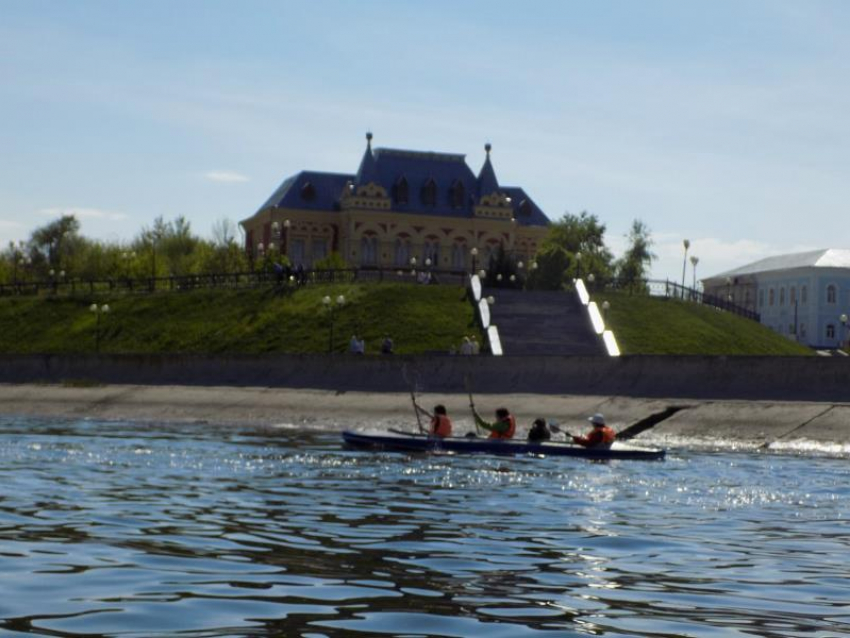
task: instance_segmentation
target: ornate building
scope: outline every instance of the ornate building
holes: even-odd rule
[[[246,249],[253,258],[270,249],[285,253],[293,265],[302,264],[306,267],[336,251],[352,266],[397,267],[409,265],[412,257],[437,269],[459,271],[484,266],[500,245],[518,260],[531,260],[547,231],[550,221],[522,188],[500,186],[490,159],[491,145],[485,145],[487,156],[477,178],[466,164],[464,155],[379,148],[371,149],[372,134],[367,132],[367,148],[356,174],[303,171],[285,180],[254,215],[240,222],[245,232]]]

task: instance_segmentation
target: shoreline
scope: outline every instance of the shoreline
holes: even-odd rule
[[[372,420],[378,427],[406,427],[414,430],[415,420],[408,392],[374,392],[264,387],[200,386],[9,384],[0,384],[0,415],[115,420],[260,425],[285,425],[344,430],[354,421]],[[650,425],[632,440],[665,438],[731,442],[759,448],[780,441],[784,444],[799,442],[827,445],[850,445],[850,404],[830,402],[768,401],[639,398],[604,395],[569,395],[510,393],[475,393],[476,408],[484,415],[503,405],[509,407],[517,417],[521,437],[534,418],[541,416],[580,432],[586,428],[586,416],[601,411],[615,430],[620,431],[640,423]],[[459,431],[472,427],[467,393],[420,393],[416,399],[429,410],[436,402],[445,404]]]

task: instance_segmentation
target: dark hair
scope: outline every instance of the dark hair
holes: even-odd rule
[[[536,418],[533,423],[536,427],[540,428],[544,428],[546,425],[546,421],[542,418]]]
[[[501,407],[496,410],[495,413],[498,417],[506,417],[510,414],[507,408]]]
[[[445,406],[441,404],[439,404],[434,407],[434,412],[435,414],[439,414],[446,415],[447,413]]]

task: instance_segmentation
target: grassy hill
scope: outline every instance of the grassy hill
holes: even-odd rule
[[[447,352],[465,336],[474,333],[483,339],[474,322],[473,311],[461,288],[453,286],[421,286],[399,283],[316,284],[281,295],[270,288],[243,290],[207,290],[108,297],[38,297],[0,298],[0,352],[33,353],[80,353],[96,351],[96,317],[88,308],[93,302],[110,304],[111,312],[100,317],[100,351],[106,353],[305,353],[329,351],[330,316],[321,299],[345,295],[346,305],[334,312],[333,352],[346,352],[350,335],[357,333],[366,340],[367,353],[377,353],[385,333],[394,339],[397,353]],[[752,321],[691,303],[619,293],[594,294],[596,302],[610,301],[608,320],[625,354],[807,355],[813,352]]]
[[[92,299],[88,297],[62,297],[0,298],[0,352],[35,353],[72,353],[95,352],[97,316],[89,310],[90,303],[109,304],[110,312],[100,316],[100,351],[107,353],[258,353],[277,352],[296,353],[329,352],[330,319],[322,297],[345,295],[346,304],[334,310],[333,351],[346,352],[350,336],[356,333],[365,340],[367,353],[378,353],[384,334],[393,337],[397,353],[447,352],[453,344],[456,348],[464,335],[481,335],[474,323],[473,310],[460,287],[386,283],[378,284],[332,284],[308,286],[283,295],[271,289],[229,290],[204,290]]]
[[[753,321],[706,306],[680,300],[612,292],[594,294],[593,298],[600,306],[606,299],[610,304],[607,320],[617,339],[623,354],[695,354],[718,355],[814,355],[812,350],[794,342]]]

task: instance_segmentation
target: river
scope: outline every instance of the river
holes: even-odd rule
[[[845,457],[674,446],[664,462],[627,461],[598,463],[566,458],[460,457],[358,452],[342,449],[338,432],[317,422],[306,431],[292,427],[254,427],[1,417],[0,422],[0,636],[279,636],[311,638],[343,636],[442,636],[504,638],[531,636],[711,636],[825,637],[850,635],[850,581],[845,560],[850,553],[850,470]]]

